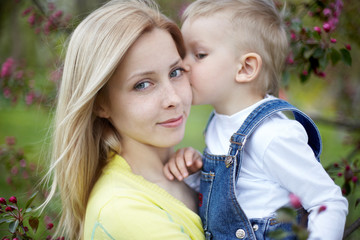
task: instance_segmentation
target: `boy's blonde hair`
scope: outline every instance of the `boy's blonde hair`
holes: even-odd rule
[[[53,141],[52,161],[51,167],[46,179],[53,175],[53,182],[48,198],[42,207],[46,206],[55,195],[56,189],[59,189],[62,206],[62,213],[57,234],[65,235],[67,239],[81,239],[83,234],[83,225],[88,198],[91,190],[107,160],[108,154],[112,152],[121,153],[121,138],[109,120],[96,116],[96,109],[99,93],[106,85],[123,59],[128,50],[141,35],[156,28],[164,30],[170,33],[182,58],[186,55],[181,33],[177,25],[160,13],[155,3],[151,0],[113,0],[93,12],[80,23],[73,33],[68,45],[56,111]]]
[[[261,56],[263,64],[262,68],[256,88],[264,95],[269,94],[277,96],[281,77],[281,73],[288,53],[288,41],[286,31],[280,14],[272,0],[197,0],[188,6],[182,16],[182,23],[186,20],[190,21],[200,17],[210,17],[215,14],[219,14],[223,17],[231,22],[235,38],[237,42],[236,46],[239,50],[240,55],[251,52],[255,52]],[[220,28],[218,34],[224,34]]]

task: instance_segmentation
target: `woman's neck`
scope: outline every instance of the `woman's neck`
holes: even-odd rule
[[[162,173],[164,164],[168,161],[170,157],[173,152],[173,148],[162,148],[151,146],[141,143],[133,141],[126,141],[122,146],[122,151],[121,155],[127,162],[131,168],[133,173],[139,175],[143,176],[145,179],[154,183],[161,181],[166,177]]]

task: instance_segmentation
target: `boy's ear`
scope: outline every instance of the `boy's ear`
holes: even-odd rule
[[[257,78],[260,72],[262,65],[262,60],[260,56],[256,53],[248,53],[241,56],[240,61],[239,67],[238,67],[235,80],[239,83],[243,83],[250,82]]]

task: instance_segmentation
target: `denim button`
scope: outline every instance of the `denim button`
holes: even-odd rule
[[[245,236],[246,235],[244,230],[242,229],[238,229],[236,232],[236,237],[240,239],[243,239]]]
[[[253,230],[256,231],[259,229],[259,226],[256,224],[253,225]]]

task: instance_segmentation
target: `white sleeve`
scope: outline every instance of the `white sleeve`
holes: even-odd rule
[[[190,175],[184,179],[184,182],[191,188],[197,192],[201,191],[200,190],[201,171],[199,169],[199,171]]]
[[[287,120],[283,126],[281,126],[281,131],[277,131],[274,137],[268,146],[263,157],[264,170],[274,181],[278,182],[281,186],[299,197],[304,208],[310,213],[308,224],[308,228],[311,233],[309,239],[318,239],[335,240],[342,239],[346,218],[348,211],[348,204],[347,199],[342,196],[340,187],[335,184],[321,165],[316,159],[311,148],[307,143],[308,138],[304,128],[301,124],[294,120]],[[322,206],[326,206],[326,210],[319,214],[318,209]]]

